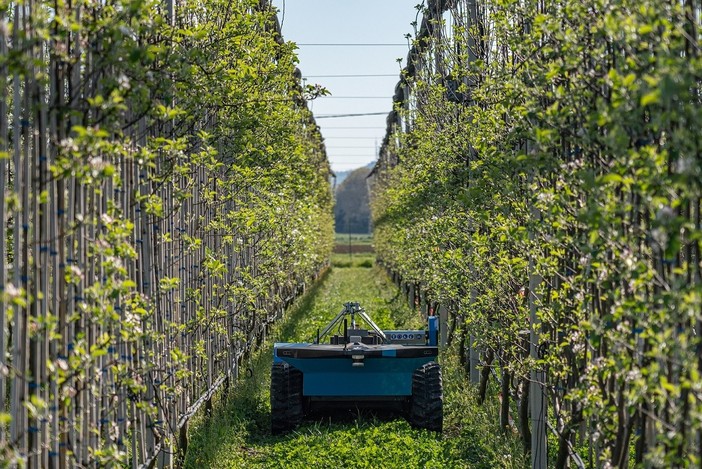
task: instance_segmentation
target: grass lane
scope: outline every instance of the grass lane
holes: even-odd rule
[[[473,391],[466,382],[455,359],[455,354],[447,353],[441,356],[444,376],[445,414],[443,435],[412,429],[404,419],[381,420],[365,415],[345,421],[324,416],[314,421],[306,421],[297,431],[281,436],[271,436],[269,428],[270,409],[269,400],[270,367],[272,360],[272,341],[268,341],[251,363],[252,376],[241,378],[226,395],[219,396],[210,417],[197,416],[191,427],[190,443],[185,463],[186,468],[347,468],[521,468],[525,466],[519,443],[512,436],[497,434],[497,412],[494,407],[476,407]],[[276,341],[297,341],[309,339],[340,311],[345,301],[359,301],[381,328],[424,328],[422,318],[407,306],[385,274],[377,267],[367,267],[370,257],[355,255],[352,263],[345,262],[349,256],[335,257],[334,266],[321,282],[310,290],[290,311],[273,335]]]

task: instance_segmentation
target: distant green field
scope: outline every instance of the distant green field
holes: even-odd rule
[[[332,266],[344,268],[347,267],[371,267],[374,265],[375,257],[375,253],[354,253],[350,255],[348,254],[333,253],[331,257]]]
[[[372,242],[372,234],[352,234],[336,233],[335,240],[337,244],[348,244],[349,242],[353,245],[370,245]]]

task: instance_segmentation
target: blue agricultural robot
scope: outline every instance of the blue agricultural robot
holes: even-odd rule
[[[441,368],[437,362],[438,350],[438,318],[429,316],[427,330],[381,330],[358,303],[348,302],[338,314],[311,343],[275,343],[270,387],[271,415],[271,429],[273,434],[285,433],[297,427],[306,414],[314,410],[333,406],[399,408],[413,427],[442,432],[443,402]],[[359,323],[364,323],[365,328],[359,327]]]

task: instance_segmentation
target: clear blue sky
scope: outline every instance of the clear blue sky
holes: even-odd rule
[[[415,32],[411,24],[418,17],[415,6],[423,0],[273,0],[273,4],[278,8],[284,39],[299,44],[299,67],[307,84],[317,83],[325,87],[333,94],[329,97],[322,97],[310,103],[325,140],[333,171],[345,171],[363,166],[376,159],[377,151],[385,132],[387,114],[392,110],[392,97],[409,49],[405,34]],[[357,46],[316,46],[304,44],[336,44],[341,43],[359,44],[373,43],[402,45],[381,47]],[[340,118],[319,118],[324,115],[370,113],[383,111],[383,115]],[[323,75],[391,75],[372,77],[327,77]],[[402,58],[402,66],[396,62],[397,58]]]

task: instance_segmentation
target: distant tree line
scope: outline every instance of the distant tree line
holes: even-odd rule
[[[336,191],[335,224],[337,233],[370,233],[370,217],[369,198],[367,184],[367,177],[370,172],[370,168],[364,167],[353,171],[339,186]]]

